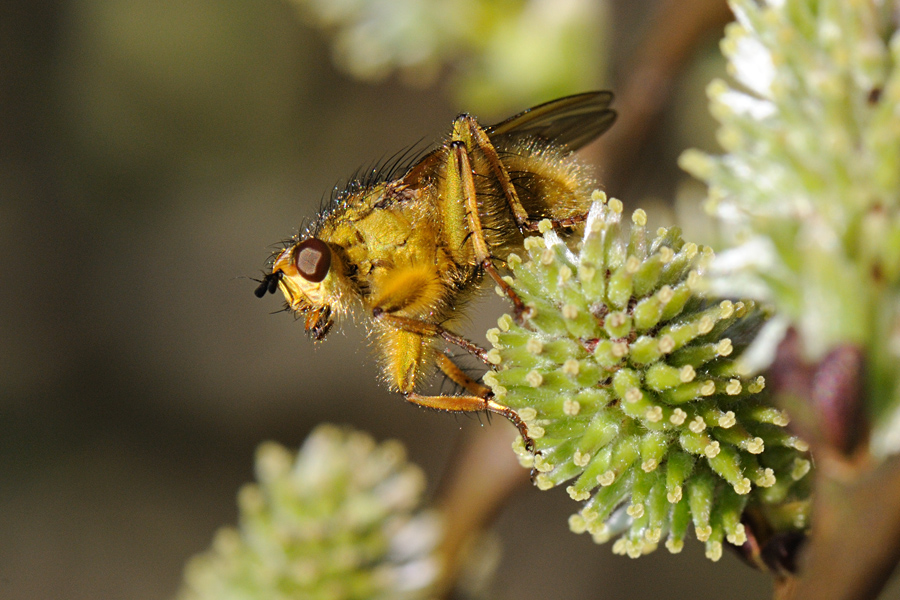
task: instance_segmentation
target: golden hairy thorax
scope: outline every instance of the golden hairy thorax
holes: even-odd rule
[[[290,308],[305,318],[307,331],[317,340],[326,337],[334,319],[353,309],[363,312],[386,383],[416,404],[452,411],[489,410],[511,418],[522,431],[525,426],[511,410],[493,401],[485,387],[469,378],[437,348],[440,341],[458,345],[484,360],[484,351],[452,331],[466,299],[478,290],[487,274],[511,300],[520,318],[527,310],[498,273],[510,253],[518,251],[544,218],[562,229],[576,228],[586,215],[593,179],[571,152],[594,139],[611,125],[616,115],[609,107],[611,93],[592,92],[553,101],[525,111],[493,127],[481,127],[473,117],[463,114],[455,120],[448,141],[396,175],[354,184],[276,257],[271,273],[262,281],[256,295],[281,289]],[[421,396],[414,391],[435,367],[468,392],[462,396]]]

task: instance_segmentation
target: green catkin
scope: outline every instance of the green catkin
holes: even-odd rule
[[[804,458],[802,442],[783,430],[788,418],[767,404],[762,378],[743,375],[735,361],[739,354],[731,337],[751,338],[765,318],[755,302],[706,299],[695,291],[711,252],[681,239],[677,227],[647,233],[642,210],[632,218],[630,234],[621,235],[621,202],[603,199],[592,206],[578,254],[573,255],[552,229],[526,243],[527,260],[511,260],[512,286],[532,311],[521,325],[506,317],[487,335],[497,353],[496,369],[484,378],[500,399],[542,435],[534,439],[537,454],[532,458],[520,437],[514,445],[524,466],[536,468],[535,484],[544,489],[567,483],[568,495],[585,505],[569,522],[573,531],[589,533],[600,543],[617,537],[613,551],[635,557],[655,549],[665,536],[668,550],[679,552],[691,525],[713,560],[720,556],[723,541],[740,540],[740,514],[746,504],[766,498],[790,499],[809,468],[780,455],[766,462],[766,451],[792,451],[792,458]]]
[[[648,540],[654,543],[659,542],[664,531],[668,525],[667,518],[670,508],[670,504],[667,500],[666,483],[663,476],[657,475],[646,502],[648,515]]]
[[[409,600],[432,598],[440,568],[437,550],[442,531],[437,516],[419,508],[425,485],[424,473],[406,461],[404,448],[396,441],[377,443],[364,433],[322,424],[310,434],[296,456],[274,442],[263,443],[257,451],[256,468],[258,483],[245,485],[239,492],[240,526],[223,528],[218,532],[210,550],[189,560],[178,600],[218,600],[226,598],[391,598]]]
[[[727,251],[730,265],[741,265],[717,278],[716,288],[733,294],[754,293],[772,303],[781,320],[795,331],[805,357],[815,363],[837,346],[855,346],[868,358],[863,380],[868,392],[861,397],[870,426],[869,448],[876,458],[900,453],[900,372],[896,368],[896,349],[900,340],[900,292],[900,120],[896,119],[900,96],[900,32],[894,3],[827,0],[786,0],[778,2],[730,0],[736,21],[727,28],[721,47],[734,81],[714,80],[707,88],[711,113],[720,124],[718,137],[726,152],[717,157],[692,149],[682,155],[679,165],[709,186],[707,211],[727,223],[734,243]]]
[[[630,362],[637,366],[641,366],[648,365],[657,361],[662,357],[664,353],[660,346],[660,340],[652,336],[641,336],[630,346]]]

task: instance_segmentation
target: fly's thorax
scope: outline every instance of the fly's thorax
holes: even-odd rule
[[[380,277],[383,273],[418,265],[436,265],[440,263],[439,251],[442,246],[439,239],[441,227],[435,215],[435,207],[432,200],[416,190],[397,197],[387,197],[368,211],[356,211],[355,219],[345,219],[323,234],[328,241],[340,247],[343,255],[351,267],[361,289],[371,288],[374,277]]]
[[[433,218],[430,214],[427,200],[419,189],[411,189],[399,182],[390,182],[362,189],[346,197],[341,205],[320,215],[315,231],[316,236],[332,245],[342,248],[351,264],[368,258],[383,259],[389,254],[403,250],[413,232],[423,230]]]

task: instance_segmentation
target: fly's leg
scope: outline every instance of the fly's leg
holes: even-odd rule
[[[525,447],[529,452],[534,450],[534,443],[528,432],[527,424],[523,421],[513,409],[497,402],[493,398],[493,393],[487,387],[477,383],[465,374],[450,358],[443,354],[439,354],[436,358],[437,365],[450,379],[468,391],[472,395],[456,396],[426,396],[411,392],[403,392],[406,400],[417,405],[445,411],[458,412],[489,412],[503,416],[516,427],[522,437]]]
[[[482,152],[502,190],[520,231],[525,232],[539,231],[539,225],[543,218],[534,218],[528,215],[518,196],[511,179],[496,149],[483,129],[474,118],[468,115],[462,115],[457,120],[454,126],[454,139],[467,139]],[[560,219],[549,219],[554,227],[572,227],[586,220],[587,214]],[[460,131],[461,126],[465,131]]]
[[[491,396],[492,392],[489,387],[479,383],[466,374],[452,359],[449,353],[446,352],[436,357],[436,362],[444,375],[454,383],[462,388],[470,395],[485,398]]]
[[[467,148],[464,142],[460,140],[453,140],[450,145],[454,172],[463,195],[466,209],[467,221],[471,235],[476,261],[492,278],[513,304],[517,321],[522,322],[528,309],[517,293],[512,288],[500,275],[495,266],[486,242],[478,206],[472,168]]]
[[[445,395],[431,396],[419,394],[413,391],[418,378],[421,355],[403,353],[393,355],[392,364],[388,372],[393,375],[394,387],[411,403],[430,408],[452,412],[488,412],[501,415],[514,424],[522,436],[526,449],[532,450],[535,444],[529,435],[527,426],[513,409],[495,401],[492,391],[488,387],[478,383],[468,376],[445,354],[439,353],[434,356],[436,365],[449,379],[463,388],[468,395]],[[433,323],[389,314],[380,309],[374,309],[373,314],[376,319],[389,327],[387,334],[392,339],[389,343],[395,346],[408,345],[413,340],[402,340],[407,337],[420,339],[440,337],[467,350],[487,363],[485,351],[473,343]]]
[[[520,201],[512,183],[511,179],[496,150],[486,134],[475,118],[469,115],[460,115],[454,124],[453,139],[458,140],[466,140],[474,147],[478,148],[482,151],[502,189],[519,229],[524,231],[528,228],[528,224],[531,220]]]
[[[489,257],[481,261],[481,265],[497,284],[500,289],[510,300],[514,306],[515,317],[517,322],[522,323],[527,312],[530,311],[512,287],[500,275],[493,264],[492,259]]]
[[[396,328],[430,337],[438,337],[465,350],[486,364],[491,365],[487,358],[487,351],[464,337],[453,333],[436,324],[416,319],[394,315],[388,313],[379,308],[374,308],[372,317],[391,324]]]
[[[514,424],[522,437],[526,450],[532,452],[535,448],[534,443],[528,434],[527,424],[522,420],[514,410],[493,400],[491,396],[487,398],[476,396],[427,396],[412,392],[403,392],[404,397],[407,401],[420,406],[450,412],[489,412],[501,415]]]

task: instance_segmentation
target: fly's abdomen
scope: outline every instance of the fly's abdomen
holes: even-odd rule
[[[591,193],[596,184],[587,166],[565,148],[558,148],[545,142],[530,140],[499,150],[513,185],[525,210],[532,219],[548,218],[557,220],[585,215],[589,207]]]

